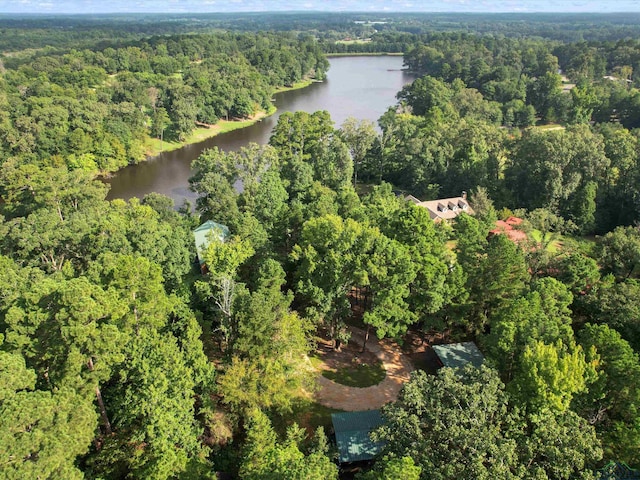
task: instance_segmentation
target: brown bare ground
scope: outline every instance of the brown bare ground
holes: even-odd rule
[[[351,340],[348,346],[344,347],[342,354],[331,354],[327,352],[325,355],[329,364],[320,368],[337,368],[332,365],[344,365],[348,358],[357,354],[359,362],[371,361],[371,354],[381,361],[386,372],[386,378],[377,385],[363,388],[351,387],[339,384],[319,375],[317,381],[319,389],[315,397],[317,402],[327,407],[348,411],[370,410],[379,408],[385,404],[396,399],[403,384],[408,381],[413,367],[410,361],[397,344],[389,339],[379,340],[372,334],[367,343],[367,347],[365,353],[359,353],[364,339],[365,331],[355,327],[350,327],[351,335]]]

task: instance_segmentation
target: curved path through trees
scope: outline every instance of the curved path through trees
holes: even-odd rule
[[[377,385],[363,388],[351,387],[339,384],[320,375],[317,381],[319,390],[314,397],[317,402],[327,407],[347,411],[353,411],[377,409],[387,403],[396,399],[403,384],[408,381],[413,367],[410,361],[397,344],[389,339],[379,340],[371,335],[367,343],[367,350],[375,354],[381,361],[386,372],[386,378]],[[366,332],[351,326],[352,340],[362,345]]]

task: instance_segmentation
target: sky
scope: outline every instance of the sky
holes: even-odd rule
[[[90,14],[130,12],[179,13],[206,12],[244,12],[267,11],[327,11],[398,12],[467,12],[472,13],[511,12],[517,13],[532,12],[640,12],[640,1],[636,0],[298,0],[110,0],[0,0],[0,13],[57,13]]]

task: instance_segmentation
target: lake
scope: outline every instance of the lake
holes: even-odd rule
[[[328,110],[337,128],[350,116],[376,122],[385,111],[396,102],[395,94],[415,77],[402,70],[403,60],[401,56],[362,56],[358,57],[335,57],[330,59],[330,68],[326,80],[303,89],[275,94],[276,114],[246,128],[219,135],[196,144],[189,145],[171,152],[167,152],[141,163],[123,168],[106,181],[111,185],[107,199],[141,197],[151,192],[156,192],[172,197],[179,207],[186,198],[193,202],[196,195],[188,190],[188,180],[191,175],[190,165],[204,150],[216,146],[225,151],[236,150],[252,142],[263,144],[267,142],[280,114],[290,111],[307,111]]]

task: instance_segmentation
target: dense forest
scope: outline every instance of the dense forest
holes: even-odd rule
[[[0,87],[0,104],[3,113],[0,122],[0,150],[4,160],[16,159],[16,168],[26,166],[61,166],[93,172],[111,172],[144,158],[149,138],[184,139],[199,125],[211,125],[222,119],[241,119],[272,109],[272,95],[276,87],[293,85],[304,78],[323,79],[328,64],[315,41],[274,34],[234,34],[228,33],[155,37],[114,48],[73,50],[60,54],[5,58]]]
[[[100,23],[87,38],[55,25],[73,25],[74,18],[1,19],[3,50],[0,84],[0,470],[3,478],[212,478],[220,472],[242,479],[416,479],[615,479],[606,466],[612,461],[640,468],[640,120],[640,42],[625,37],[639,27],[630,17],[609,24],[584,17],[537,18],[519,32],[510,16],[409,18],[400,15],[383,24],[356,23],[350,15],[223,17],[205,28],[229,28],[224,32],[198,31],[190,20],[166,22],[92,19]],[[184,137],[198,125],[269,111],[274,88],[324,76],[329,65],[323,52],[366,50],[379,38],[380,52],[403,51],[406,67],[420,75],[379,120],[379,127],[353,117],[337,128],[326,111],[282,113],[267,145],[248,145],[234,152],[208,149],[194,162],[190,188],[198,195],[196,205],[177,206],[159,193],[138,199],[106,201],[107,187],[96,176],[143,159],[149,137]],[[395,401],[381,408],[383,423],[371,435],[385,444],[375,461],[356,472],[339,469],[328,409],[317,403],[317,345],[324,340],[336,351],[347,350],[354,325],[371,334],[370,342],[387,337],[408,346],[407,335],[476,341],[486,360],[481,368],[415,370]],[[406,193],[428,200],[460,195],[465,190],[476,215],[460,214],[453,223],[434,223],[426,209],[404,199]],[[229,229],[225,241],[211,241],[200,254],[207,270],[201,271],[191,231],[209,219]],[[494,232],[496,221],[516,216],[526,240],[517,242]],[[353,289],[367,294],[361,310],[354,309]],[[106,37],[122,30],[121,41]]]
[[[591,41],[615,41],[620,39],[637,37],[640,26],[640,15],[636,13],[583,14],[579,13],[517,13],[485,14],[477,13],[463,14],[459,13],[333,12],[329,13],[309,12],[202,13],[190,13],[63,15],[20,15],[0,14],[0,51],[16,52],[28,49],[56,50],[82,47],[97,48],[117,45],[124,41],[135,41],[158,35],[204,33],[223,30],[248,32],[271,31],[311,34],[331,48],[335,41],[349,37],[353,39],[373,37],[377,34],[403,34],[414,35],[450,31],[520,37],[535,37],[568,42]]]

